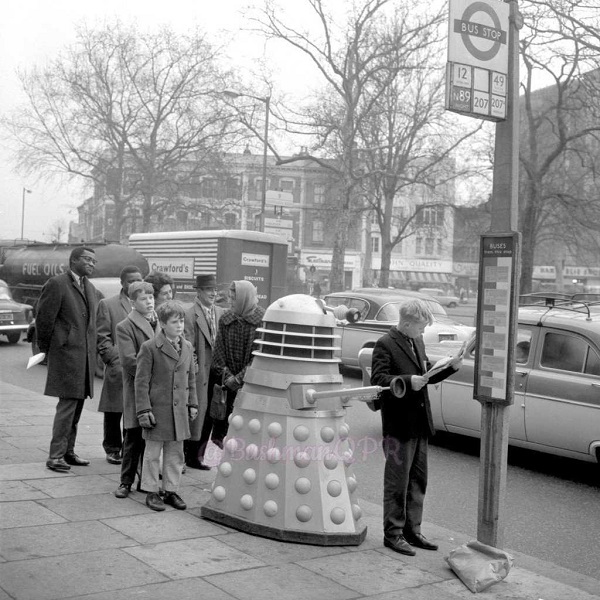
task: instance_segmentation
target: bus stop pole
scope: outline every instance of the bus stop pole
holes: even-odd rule
[[[480,464],[478,508],[477,539],[481,542],[500,549],[503,543],[510,406],[514,397],[514,359],[508,363],[507,403],[482,402]],[[517,231],[518,201],[518,153],[519,131],[519,30],[521,26],[517,0],[509,0],[508,72],[507,117],[505,121],[498,122],[496,126],[490,232],[498,234]],[[516,264],[517,274],[512,295],[510,310],[515,314],[517,309],[518,288],[520,264]]]

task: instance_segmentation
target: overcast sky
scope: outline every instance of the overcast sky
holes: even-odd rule
[[[141,27],[150,28],[165,22],[181,33],[197,24],[209,32],[230,31],[219,36],[217,41],[234,40],[229,53],[239,65],[250,65],[264,54],[263,44],[257,43],[241,31],[244,24],[241,9],[259,0],[50,0],[5,0],[0,11],[0,110],[3,114],[18,102],[20,91],[14,72],[17,67],[30,67],[54,56],[62,48],[75,40],[75,25],[84,21],[90,25],[117,17],[125,23],[133,20]],[[0,144],[0,239],[19,238],[21,233],[21,212],[24,187],[33,191],[25,196],[24,238],[49,241],[48,235],[56,230],[55,223],[59,220],[68,230],[68,221],[77,220],[76,206],[80,205],[85,196],[85,190],[65,180],[54,184],[25,179],[13,170]],[[286,68],[280,55],[280,71],[294,72],[287,63]]]

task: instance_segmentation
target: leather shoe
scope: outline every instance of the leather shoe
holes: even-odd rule
[[[186,464],[189,468],[207,471],[211,469],[212,468],[207,465],[203,464],[200,460],[196,459],[189,459],[186,463]]]
[[[87,466],[90,464],[90,460],[80,458],[77,454],[65,454],[64,460],[68,465],[79,466]]]
[[[164,498],[164,503],[170,505],[178,510],[185,510],[187,507],[186,503],[182,499],[177,493],[173,492],[166,492]]]
[[[405,536],[406,541],[411,545],[420,548],[434,551],[438,550],[438,545],[434,543],[427,540],[420,532],[416,534],[408,535]]]
[[[165,511],[165,505],[162,499],[158,493],[152,492],[148,492],[146,498],[146,505],[151,509],[157,511]]]
[[[383,543],[385,547],[389,548],[396,552],[409,556],[415,556],[416,552],[401,534],[398,537],[393,540],[387,537],[384,537]]]
[[[107,453],[106,458],[107,462],[114,465],[118,465],[122,463],[122,458],[121,460],[120,452],[115,452],[111,453]]]
[[[129,494],[131,491],[131,484],[129,484],[121,483],[119,487],[114,493],[115,497],[120,498],[127,498]]]
[[[56,459],[48,459],[46,463],[47,468],[59,472],[64,472],[69,471],[71,467],[66,463],[64,459],[60,458]]]

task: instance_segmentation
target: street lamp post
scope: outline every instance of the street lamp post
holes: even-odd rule
[[[227,90],[222,93],[231,98],[246,97],[261,101],[265,104],[265,122],[263,140],[263,152],[262,175],[262,192],[261,199],[260,222],[259,228],[262,233],[265,229],[266,197],[267,157],[269,124],[270,106],[271,96],[261,97]]]
[[[22,210],[21,231],[21,240],[25,239],[24,238],[24,225],[25,205],[25,197],[26,193],[32,193],[32,191],[24,187],[22,189]]]

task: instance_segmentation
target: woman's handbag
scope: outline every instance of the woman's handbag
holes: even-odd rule
[[[226,420],[227,400],[227,391],[219,384],[214,384],[212,397],[210,407],[210,417],[214,420]]]

